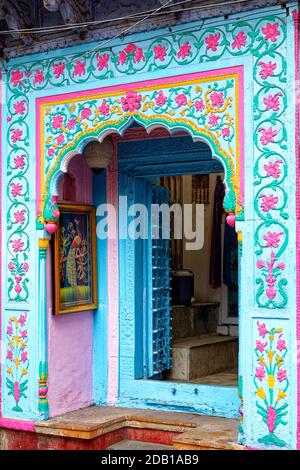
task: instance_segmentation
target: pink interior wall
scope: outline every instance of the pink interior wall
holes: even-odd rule
[[[47,261],[47,289],[48,323],[48,341],[49,389],[48,396],[50,413],[52,417],[68,411],[88,406],[92,403],[92,365],[93,343],[93,312],[85,312],[56,316],[52,316],[52,278],[51,253],[49,249]],[[60,185],[60,201],[65,197],[69,201],[85,204],[92,204],[92,174],[85,164],[81,156],[72,159],[69,165],[68,172],[70,176],[62,178]]]

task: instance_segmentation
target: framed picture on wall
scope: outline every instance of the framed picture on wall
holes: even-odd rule
[[[96,257],[96,215],[94,206],[71,204],[59,204],[60,213],[59,224],[54,236],[54,287],[55,315],[66,314],[95,309],[98,307],[97,282]]]

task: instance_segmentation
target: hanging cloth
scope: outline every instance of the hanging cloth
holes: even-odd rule
[[[222,225],[223,203],[225,192],[224,185],[220,176],[217,177],[217,178],[214,196],[213,221],[212,226],[211,249],[210,258],[210,272],[209,283],[211,287],[216,288],[221,287],[222,279],[222,272],[221,274],[222,266]]]

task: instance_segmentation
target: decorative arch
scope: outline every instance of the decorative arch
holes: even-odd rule
[[[244,189],[243,184],[243,159],[242,126],[243,122],[242,103],[242,67],[235,67],[218,71],[195,74],[112,87],[39,99],[37,101],[37,121],[39,125],[38,133],[40,137],[37,150],[39,161],[37,178],[40,191],[37,203],[38,222],[43,225],[47,222],[55,223],[59,215],[57,204],[57,182],[60,174],[67,171],[68,162],[74,155],[79,154],[89,141],[97,139],[101,142],[109,133],[116,133],[122,136],[133,120],[145,128],[149,134],[154,128],[163,127],[171,134],[180,131],[186,131],[195,141],[201,140],[208,144],[212,151],[213,158],[219,159],[224,166],[226,191],[224,207],[227,212],[241,217],[243,212]]]

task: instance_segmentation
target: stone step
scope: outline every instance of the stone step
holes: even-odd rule
[[[168,380],[177,380],[190,381],[213,374],[236,368],[238,364],[238,338],[218,335],[207,335],[205,336],[193,337],[174,340],[172,346],[172,368],[168,375]]]
[[[219,314],[219,310],[220,304],[215,302],[196,302],[189,306],[179,305],[174,305],[171,307],[172,329],[172,336],[173,340],[206,334],[211,334],[216,333],[217,329]]]
[[[132,451],[141,450],[147,450],[151,451],[160,450],[158,451],[174,450],[174,447],[161,444],[140,441],[130,440],[123,440],[119,442],[107,448],[109,449],[106,450],[128,450]]]

